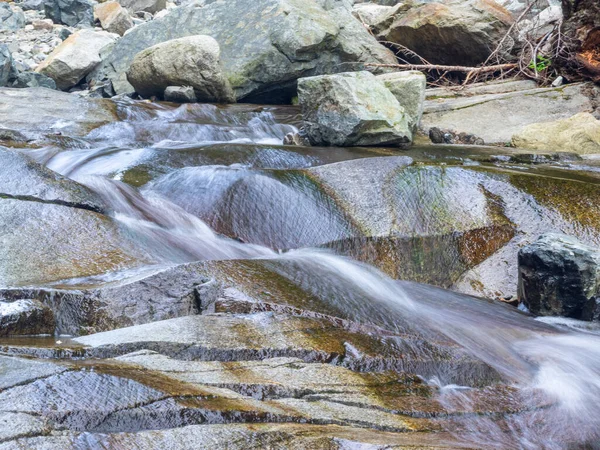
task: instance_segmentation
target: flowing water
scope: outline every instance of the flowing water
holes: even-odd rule
[[[125,101],[118,106],[122,120],[97,129],[84,138],[63,147],[50,147],[30,151],[32,156],[52,169],[86,185],[103,197],[114,219],[145,256],[149,263],[118,274],[100,274],[92,280],[96,283],[144,274],[189,261],[260,258],[290,280],[351,312],[357,321],[369,322],[400,333],[410,328],[413,333],[437,339],[442,336],[455,342],[496,369],[508,383],[517,388],[521,401],[531,403],[531,411],[500,421],[480,415],[471,419],[467,430],[460,430],[459,437],[483,448],[563,449],[600,446],[600,329],[572,321],[556,319],[536,320],[519,311],[425,285],[398,283],[375,268],[322,249],[296,248],[313,241],[317,246],[316,232],[324,243],[353,233],[351,225],[332,211],[326,201],[314,203],[303,183],[284,183],[264,169],[300,169],[339,160],[369,156],[369,152],[338,150],[304,150],[292,151],[279,146],[285,134],[295,130],[297,117],[293,111],[238,106],[224,109],[209,105],[170,107]],[[247,221],[253,226],[261,226],[263,245],[246,243],[241,230],[230,230],[237,239],[216,232],[211,226],[229,220],[221,215],[204,222],[198,217],[210,217],[218,204],[235,201],[226,195],[231,185],[272,193]],[[441,374],[427,381],[439,387],[440,399],[450,411],[464,408],[469,387],[448,384],[448,378]],[[514,222],[532,212],[531,208],[518,214],[518,209],[527,207],[522,193],[508,192],[499,181],[481,180],[504,196],[503,203]],[[138,190],[123,181],[131,168],[145,164],[157,170]],[[535,408],[541,394],[550,400],[546,408]],[[284,214],[271,214],[283,205]],[[529,227],[540,229],[547,225],[538,223]],[[62,281],[85,284],[91,280]],[[196,160],[187,158],[193,148]],[[210,152],[220,148],[218,157]],[[232,203],[239,209],[245,205]]]

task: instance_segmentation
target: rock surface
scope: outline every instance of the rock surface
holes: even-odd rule
[[[13,70],[13,63],[12,56],[9,49],[6,45],[2,44],[0,46],[0,87],[3,87],[7,85],[8,81],[12,74]]]
[[[114,43],[119,36],[103,31],[93,31],[84,29],[75,33],[70,36],[50,54],[46,60],[36,68],[36,71],[53,79],[59,89],[64,90],[68,89],[76,85],[102,61],[100,53],[110,45]]]
[[[439,88],[427,90],[423,117],[421,123],[421,129],[427,133],[431,127],[452,130],[457,133],[471,134],[483,139],[486,144],[510,144],[513,135],[517,134],[529,124],[565,119],[582,112],[594,112],[595,99],[599,92],[598,88],[590,84],[578,83],[555,88],[538,88],[534,82],[520,81],[518,82],[503,82],[475,85],[467,88],[459,93],[451,89]]]
[[[154,14],[165,9],[167,4],[166,0],[119,0],[119,3],[125,8],[132,14],[142,11]]]
[[[51,309],[38,301],[25,299],[12,302],[0,302],[0,336],[13,336],[28,335],[53,334],[55,329],[54,315]]]
[[[378,75],[377,78],[384,83],[396,98],[408,116],[409,125],[414,132],[420,123],[424,108],[426,81],[426,77],[422,72],[416,71],[405,71],[400,72]]]
[[[94,6],[94,15],[100,22],[103,29],[111,33],[114,33],[123,36],[125,32],[133,27],[133,23],[129,14],[126,9],[121,6],[118,2],[107,2]]]
[[[193,103],[197,102],[197,98],[193,88],[190,86],[185,87],[179,86],[168,86],[164,91],[163,97],[165,101],[169,101],[179,103]]]
[[[102,212],[105,208],[104,204],[100,198],[88,188],[56,173],[19,152],[0,147],[0,165],[4,168],[0,174],[0,197],[27,200],[36,200],[41,202],[57,204],[99,212]]]
[[[38,138],[48,134],[67,133],[72,136],[84,135],[94,128],[113,121],[117,118],[114,109],[114,105],[102,100],[90,100],[65,93],[42,88],[21,89],[3,88],[0,92],[0,121],[6,128],[18,130],[32,138]]]
[[[431,63],[438,64],[475,66],[485,61],[488,56],[508,30],[513,20],[511,14],[492,0],[481,0],[457,1],[452,1],[428,3],[411,8],[406,12],[399,8],[391,21],[384,17],[381,23],[374,25],[375,33],[379,40],[397,43],[410,49]]]
[[[334,75],[326,75],[299,79],[298,85],[298,99],[303,112],[304,128],[307,136],[312,145],[357,146],[396,146],[410,144],[412,137],[409,117],[394,95],[387,89],[385,85],[369,72],[351,72]]]
[[[283,0],[217,0],[200,8],[186,6],[172,10],[168,15],[137,27],[121,39],[107,58],[93,76],[96,81],[110,80],[117,93],[126,93],[134,91],[125,76],[134,58],[140,51],[162,42],[191,35],[210,35],[220,44],[223,69],[238,100],[256,101],[269,98],[270,102],[289,101],[295,94],[296,80],[302,77],[359,68],[361,63],[396,63],[394,55],[378,43],[351,14],[347,5],[343,2]],[[237,11],[241,14],[232,15],[230,11]]]
[[[600,153],[600,120],[596,119],[591,113],[579,113],[569,118],[551,122],[536,123],[527,126],[521,131],[513,136],[512,143],[515,147],[534,150],[559,151],[571,152],[579,154],[596,154]]]
[[[26,21],[25,16],[22,9],[17,6],[10,5],[7,3],[0,3],[0,30],[10,31],[14,31],[24,27]]]
[[[598,302],[598,296],[600,292],[600,252],[596,248],[586,245],[571,237],[564,235],[549,233],[541,236],[537,241],[519,251],[519,297],[532,313],[538,315],[563,316],[583,320],[598,320],[600,316],[600,306]]]
[[[145,97],[156,96],[162,97],[166,88],[170,86],[189,86],[193,88],[197,100],[201,102],[218,102],[225,103],[235,101],[235,96],[221,66],[219,43],[210,36],[191,36],[172,40],[150,47],[136,55],[127,73],[128,80],[139,94]]]
[[[46,17],[50,18],[55,23],[62,24],[74,27],[93,27],[93,3],[89,0],[44,0],[44,8]]]

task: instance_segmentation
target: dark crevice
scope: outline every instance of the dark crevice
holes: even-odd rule
[[[95,206],[89,204],[69,202],[57,199],[51,200],[47,200],[32,196],[26,195],[13,195],[5,193],[0,193],[0,199],[6,199],[24,201],[46,204],[62,206],[85,210],[102,214],[105,212],[102,209]]]

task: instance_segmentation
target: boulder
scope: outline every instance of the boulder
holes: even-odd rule
[[[374,25],[375,34],[379,40],[392,42],[407,47],[433,64],[462,65],[473,66],[484,62],[507,32],[513,21],[510,13],[492,0],[453,0],[449,1],[429,3],[417,6],[408,10],[398,9],[392,20],[385,19]]]
[[[512,143],[515,147],[536,150],[559,151],[572,152],[580,154],[596,154],[600,153],[600,120],[596,119],[592,114],[584,112],[575,115],[570,118],[549,122],[537,123],[529,125],[512,137]]]
[[[198,102],[193,87],[189,86],[168,86],[165,90],[163,96],[164,100],[167,101],[179,103],[193,103]]]
[[[600,250],[584,244],[572,237],[553,233],[547,233],[531,244],[521,249],[518,256],[519,270],[519,297],[533,314],[548,316],[563,316],[583,320],[598,320],[600,312],[600,305],[598,301],[600,290]]]
[[[0,31],[15,31],[24,27],[26,23],[26,19],[22,9],[16,6],[12,6],[7,3],[0,3]]]
[[[102,61],[100,54],[103,49],[112,44],[118,39],[118,35],[102,31],[95,31],[84,29],[71,35],[57,47],[53,51],[42,64],[37,67],[35,71],[53,79],[59,89],[64,90],[68,89],[76,85]]]
[[[384,63],[393,64],[397,61],[393,53],[381,45],[352,15],[346,2],[332,2],[320,0],[218,0],[201,7],[187,6],[172,9],[167,16],[138,26],[122,38],[92,76],[96,81],[110,80],[117,94],[130,93],[134,91],[126,76],[134,57],[144,49],[170,40],[193,35],[210,35],[220,44],[223,70],[233,89],[237,100],[276,102],[289,102],[295,94],[297,78],[360,69],[362,63]]]
[[[43,334],[53,334],[55,325],[54,316],[51,309],[38,301],[29,299],[22,299],[11,302],[0,302],[0,336],[36,335]]]
[[[409,125],[414,132],[419,124],[423,113],[425,96],[426,81],[426,77],[422,72],[416,71],[406,71],[379,75],[376,77],[391,91],[405,111],[408,117]]]
[[[44,11],[44,0],[27,0],[20,3],[19,2],[19,7],[24,11]]]
[[[381,22],[383,17],[386,16],[396,9],[392,6],[388,6],[371,3],[358,3],[353,6],[352,13],[362,23],[370,27]]]
[[[41,30],[52,31],[54,27],[54,22],[50,19],[42,19],[40,20],[34,20],[32,23],[34,30]]]
[[[410,144],[412,137],[408,116],[393,94],[370,72],[349,72],[340,74],[319,76],[300,79],[298,83],[298,99],[302,109],[305,131],[312,145],[355,146],[377,146]]]
[[[93,3],[89,0],[44,0],[44,9],[46,17],[50,18],[55,23],[61,24],[73,27],[93,27]]]
[[[128,81],[132,84],[138,94],[145,97],[156,96],[162,96],[168,86],[191,86],[198,101],[203,102],[232,102],[236,100],[228,80],[223,72],[220,61],[220,48],[216,40],[209,36],[190,36],[184,38],[176,39],[159,44],[142,51],[135,57],[127,74]]]
[[[108,2],[99,4],[94,7],[94,17],[99,20],[103,29],[109,32],[117,34],[121,36],[125,34],[126,31],[133,27],[132,19],[126,9],[121,6],[118,2]]]
[[[6,44],[0,44],[0,87],[6,86],[10,77],[11,77],[13,70],[13,61],[10,50]]]
[[[119,3],[125,8],[132,14],[139,12],[146,12],[154,14],[166,8],[166,0],[119,0]]]

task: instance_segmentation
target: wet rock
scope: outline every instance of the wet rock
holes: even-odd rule
[[[19,199],[51,203],[102,212],[105,208],[103,201],[88,188],[57,173],[32,160],[24,154],[15,151],[0,147],[0,165],[5,169],[0,174],[0,196],[7,198]]]
[[[0,149],[0,160],[4,169],[0,176],[0,223],[4,232],[0,238],[0,285],[7,286],[29,285],[67,278],[95,274],[108,270],[129,267],[136,264],[135,252],[131,244],[110,218],[96,212],[104,209],[103,202],[87,188],[55,173],[15,151]],[[32,251],[36,254],[36,259],[31,258]]]
[[[25,27],[26,19],[22,9],[17,6],[10,5],[7,3],[0,3],[0,30],[7,31],[15,31],[21,28]]]
[[[403,45],[434,64],[462,65],[475,66],[486,60],[490,52],[505,35],[513,21],[511,14],[492,0],[472,0],[468,1],[454,1],[427,3],[410,9],[406,12],[399,8],[392,21],[386,20],[374,25],[375,32],[378,39]]]
[[[527,125],[542,122],[548,122],[568,118],[581,112],[594,111],[594,92],[598,92],[598,88],[587,84],[572,84],[556,88],[539,88],[527,81],[515,82],[486,83],[466,88],[460,91],[445,88],[427,89],[426,98],[421,127],[427,134],[431,127],[437,127],[443,130],[453,130],[457,133],[471,134],[480,137],[487,144],[509,144],[513,135],[520,133]]]
[[[18,143],[22,143],[31,141],[32,139],[28,138],[21,133],[15,130],[0,128],[0,141],[10,141]]]
[[[119,0],[119,3],[125,8],[132,14],[139,12],[145,12],[149,13],[154,14],[166,8],[166,0]]]
[[[45,75],[39,73],[33,72],[26,72],[24,73],[19,73],[15,79],[10,83],[9,82],[9,87],[18,88],[31,88],[40,87],[50,89],[56,89],[57,87],[55,81],[51,78]]]
[[[50,426],[44,420],[28,414],[7,412],[0,413],[0,442],[7,444],[13,444],[16,439],[45,435],[50,432]]]
[[[591,320],[600,318],[598,298],[600,290],[600,253],[597,248],[587,246],[576,239],[565,235],[549,233],[542,236],[536,241],[520,250],[519,255],[519,297],[532,313],[538,315],[563,316],[583,320]]]
[[[44,62],[37,67],[35,71],[53,79],[59,89],[64,90],[68,89],[76,85],[102,61],[100,53],[110,45],[114,43],[118,37],[118,35],[102,31],[80,30],[70,36],[53,51]]]
[[[396,99],[380,80],[368,72],[356,72],[305,78],[300,79],[298,85],[298,97],[303,113],[304,127],[307,137],[313,145],[355,146],[396,146],[410,144],[412,136],[407,115]]]
[[[93,27],[93,3],[89,0],[44,0],[44,9],[46,17],[50,18],[54,23],[61,24],[73,27]]]
[[[1,198],[0,203],[0,224],[5,232],[0,238],[0,286],[17,286],[42,284],[68,278],[93,275],[111,271],[133,267],[140,264],[141,256],[137,255],[133,245],[114,222],[106,216],[84,209],[25,199]],[[36,259],[31,258],[32,253],[36,253]]]
[[[248,101],[287,102],[295,95],[296,79],[308,76],[354,69],[362,63],[396,63],[394,55],[378,43],[351,14],[346,2],[325,2],[309,0],[300,4],[290,0],[235,0],[211,2],[200,8],[185,6],[171,10],[167,16],[138,26],[119,41],[105,61],[93,75],[94,80],[110,79],[117,93],[129,93],[134,90],[127,81],[125,74],[134,58],[142,50],[165,41],[192,35],[210,35],[219,43],[224,72],[234,90],[237,100],[244,99]],[[232,10],[238,11],[241,15],[231,15]]]
[[[164,100],[167,101],[179,103],[193,103],[197,102],[197,98],[194,91],[194,88],[190,86],[183,87],[179,86],[168,86],[165,90],[163,96]]]
[[[223,361],[252,360],[279,357],[299,358],[306,362],[336,362],[352,370],[381,372],[386,370],[405,371],[431,376],[444,373],[443,377],[468,384],[485,384],[493,379],[498,379],[498,374],[480,361],[467,355],[457,347],[425,342],[387,334],[363,334],[350,327],[346,327],[330,319],[297,316],[267,312],[260,312],[247,315],[212,314],[182,317],[75,338],[74,342],[85,346],[83,352],[90,357],[113,357],[144,349],[168,354],[178,359]]]
[[[551,122],[536,123],[527,126],[512,137],[512,143],[515,147],[536,150],[557,151],[572,152],[578,154],[595,154],[600,153],[600,120],[596,119],[592,114],[586,112],[577,114],[569,118]]]
[[[162,96],[166,88],[170,86],[192,86],[197,100],[203,102],[230,102],[235,101],[235,96],[221,66],[219,45],[216,40],[209,36],[191,36],[172,40],[150,47],[136,55],[127,73],[128,80],[133,86],[137,93],[145,97],[156,96]]]
[[[302,131],[297,133],[289,133],[285,136],[283,141],[283,145],[305,146],[309,146],[311,145],[305,133]]]
[[[413,131],[416,131],[421,119],[423,112],[425,96],[426,78],[423,73],[416,71],[405,71],[393,73],[378,75],[377,78],[384,83],[387,88],[391,91],[405,111],[408,116],[409,125]]]
[[[53,334],[55,329],[54,315],[50,308],[35,300],[25,299],[12,302],[0,302],[0,336],[36,335],[43,334]]]
[[[442,130],[436,127],[431,127],[429,130],[429,137],[432,143],[437,144],[451,144],[474,145],[484,145],[485,143],[482,139],[470,134],[464,133],[457,133],[452,130]]]
[[[106,101],[87,100],[80,97],[57,91],[43,88],[16,89],[11,88],[1,88],[0,93],[0,122],[4,127],[21,132],[31,137],[39,138],[46,134],[58,132],[67,133],[74,136],[86,134],[92,129],[112,121],[116,120],[113,104]]]
[[[133,27],[133,23],[126,9],[121,6],[118,2],[107,2],[94,6],[94,15],[100,22],[103,29],[111,33],[115,33],[123,37],[126,31]]]
[[[18,358],[5,356],[0,356],[0,373],[3,377],[0,377],[0,390],[5,391],[9,388],[29,383],[38,379],[51,376],[65,371],[67,368],[63,366],[48,362],[44,362]]]
[[[12,450],[11,445],[19,445],[32,450],[78,450],[81,446],[81,442],[99,442],[115,448],[131,448],[140,447],[146,450],[162,450],[166,447],[181,450],[191,447],[226,447],[230,450],[246,450],[250,448],[284,448],[293,450],[341,448],[339,445],[400,450],[406,448],[417,448],[426,445],[428,449],[458,450],[463,446],[447,433],[394,433],[335,425],[310,425],[266,423],[268,424],[251,423],[247,424],[206,424],[159,430],[143,431],[135,433],[82,433],[78,434],[66,433],[62,436],[49,436],[21,439],[0,445],[1,450]]]

